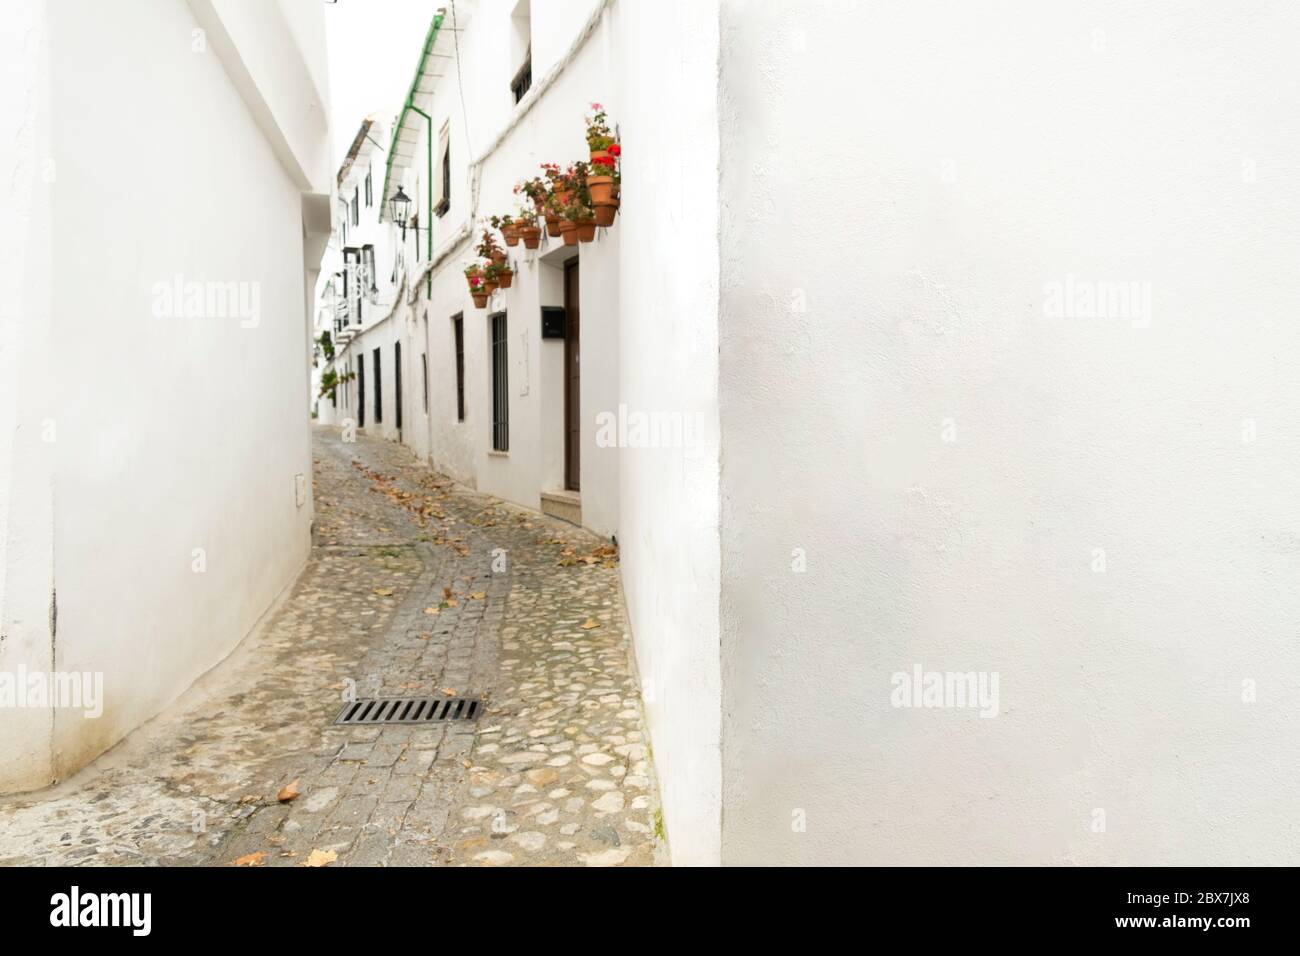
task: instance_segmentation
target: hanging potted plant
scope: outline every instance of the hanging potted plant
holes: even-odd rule
[[[497,290],[499,284],[499,279],[501,264],[494,261],[490,261],[484,264],[483,277],[483,287],[489,295]]]
[[[562,234],[563,210],[554,194],[547,197],[544,213],[547,234],[552,237],[558,237]]]
[[[504,262],[506,258],[506,253],[497,243],[490,228],[484,228],[480,242],[476,248],[477,253],[485,259],[495,262]]]
[[[566,245],[575,245],[579,242],[588,242],[594,239],[596,225],[592,208],[576,201],[566,207],[562,224],[563,238]]]
[[[595,115],[585,118],[586,128],[586,137],[588,144],[592,163],[596,163],[598,159],[607,156],[609,147],[615,143],[615,138],[609,126],[607,116],[602,104],[594,102],[589,105]]]
[[[612,225],[619,206],[618,196],[621,188],[621,174],[619,164],[622,149],[618,143],[609,145],[606,155],[594,159],[587,182],[597,225],[606,227]]]
[[[483,279],[481,275],[470,276],[469,284],[470,286],[470,292],[476,308],[485,308],[488,302],[489,294],[484,285]]]
[[[615,188],[617,169],[617,154],[606,154],[593,159],[586,182],[593,203],[607,203],[613,200]],[[618,148],[616,143],[612,148]]]
[[[482,267],[477,263],[472,263],[463,271],[471,291],[482,286]]]
[[[511,287],[513,279],[513,270],[508,262],[496,265],[498,287],[503,290]]]
[[[558,225],[559,233],[563,241],[566,246],[575,246],[578,244],[577,223],[566,215],[560,219]]]
[[[516,233],[523,242],[526,249],[537,249],[540,241],[541,229],[538,225],[536,209],[520,207],[515,218]]]
[[[493,216],[490,221],[493,227],[500,231],[508,247],[513,247],[517,246],[519,239],[513,217],[509,215],[503,216]]]
[[[535,214],[540,215],[543,210],[547,196],[551,193],[550,180],[543,176],[539,176],[527,180],[523,180],[516,184],[512,191],[516,194],[524,196],[532,202]],[[543,164],[541,168],[545,169],[555,164]],[[554,168],[558,171],[558,167]]]

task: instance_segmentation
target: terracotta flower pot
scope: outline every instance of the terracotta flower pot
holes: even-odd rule
[[[496,290],[498,286],[498,282],[493,280],[485,280],[483,286],[485,292],[489,295]]]
[[[562,220],[557,216],[548,213],[545,217],[547,234],[551,237],[557,237],[561,235],[561,224]]]
[[[509,224],[501,228],[501,232],[507,246],[512,247],[516,247],[520,239],[517,228],[514,224]]]
[[[596,231],[596,222],[593,220],[585,220],[575,224],[575,231],[580,242],[590,242],[594,240]]]
[[[507,271],[499,274],[498,284],[500,289],[507,289],[511,287],[513,279],[513,271]]]
[[[577,245],[579,240],[577,230],[577,223],[567,219],[562,219],[559,224],[560,233],[566,246],[573,246]]]
[[[526,249],[537,249],[540,242],[541,231],[538,227],[534,226],[521,230],[520,234]]]
[[[617,211],[619,207],[619,203],[613,200],[606,202],[598,202],[594,204],[595,220],[595,225],[603,227],[608,227],[613,225]]]
[[[613,177],[608,175],[596,175],[588,177],[588,186],[593,204],[599,204],[612,201],[614,182]]]
[[[472,294],[475,307],[481,309],[486,307],[488,300],[488,294],[485,292],[476,292]]]
[[[494,248],[492,252],[491,259],[492,262],[498,264],[502,264],[507,261],[507,256],[504,250],[496,249]]]
[[[590,160],[593,165],[597,163],[598,159],[602,159],[610,156],[608,148],[603,148],[599,149],[590,149]]]

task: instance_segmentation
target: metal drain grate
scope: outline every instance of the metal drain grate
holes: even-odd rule
[[[477,719],[483,708],[482,701],[476,698],[464,698],[403,697],[399,698],[364,698],[347,703],[333,723],[346,725],[369,724],[417,724],[453,720],[463,721]]]

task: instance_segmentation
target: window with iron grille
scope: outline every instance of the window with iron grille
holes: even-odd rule
[[[507,316],[504,312],[491,315],[492,397],[492,428],[493,450],[503,452],[508,451],[508,415]]]
[[[381,352],[380,348],[374,348],[373,353],[374,402],[374,420],[377,424],[382,422],[382,381]]]
[[[463,314],[457,314],[453,319],[456,384],[457,421],[463,422],[465,418],[464,391],[464,353]]]

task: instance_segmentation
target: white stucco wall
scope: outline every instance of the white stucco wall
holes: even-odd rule
[[[1300,185],[1291,173],[1300,150],[1293,42],[1300,20],[1292,7],[1243,12],[1212,5],[1004,2],[997,10],[941,2],[807,3],[792,24],[788,4],[724,2],[721,358],[724,559],[723,858],[726,863],[1095,864],[1265,864],[1294,860],[1300,738],[1294,733],[1300,576],[1297,407]],[[919,664],[934,670],[999,672],[1000,715],[891,707],[891,675]],[[1151,283],[1151,320],[1046,316],[1045,285],[1074,280]],[[791,573],[793,549],[805,550],[807,572]],[[1257,703],[1243,703],[1244,680],[1257,681]]]
[[[23,335],[15,362],[32,373],[45,368],[50,387],[44,408],[25,395],[18,407],[11,480],[43,517],[39,538],[14,534],[34,530],[34,519],[10,528],[6,547],[32,559],[18,588],[10,565],[4,614],[6,669],[11,647],[28,652],[28,667],[103,673],[104,715],[94,720],[70,710],[44,711],[44,732],[24,739],[29,755],[0,750],[3,789],[35,788],[76,770],[170,702],[242,640],[295,577],[309,551],[311,457],[304,405],[308,335],[304,265],[304,189],[329,191],[322,104],[307,62],[282,55],[271,69],[252,56],[239,67],[199,30],[194,6],[174,0],[145,6],[71,2],[33,5],[45,23],[37,42],[49,69],[39,74],[32,160],[39,173],[31,205],[44,212],[14,224],[35,254],[17,265],[27,280],[20,325],[39,332],[43,295],[48,303],[48,337]],[[249,51],[247,35],[290,37],[280,8],[319,17],[318,4],[206,4],[226,32],[226,54]],[[164,304],[159,289],[183,283],[236,283],[245,309],[185,316],[185,302]],[[39,247],[48,234],[50,269],[42,274]],[[34,441],[47,423],[53,434],[41,454]],[[5,711],[5,741],[23,712]],[[306,498],[297,499],[295,477],[307,479]],[[248,102],[250,89],[260,93],[267,112]],[[313,95],[317,108],[298,114]]]
[[[600,97],[615,113],[619,77],[605,24],[573,53],[572,47],[600,3],[539,0],[531,4],[535,88],[541,90],[545,74],[558,68],[554,83],[534,103],[515,106],[508,86],[514,70],[508,25],[517,2],[485,0],[460,22],[463,93],[454,70],[439,78],[429,108],[435,140],[445,125],[449,130],[452,165],[450,211],[433,219],[432,242],[428,231],[426,146],[429,124],[416,113],[408,121],[420,134],[414,161],[401,180],[420,217],[420,261],[416,263],[414,233],[408,235],[406,254],[417,277],[432,251],[439,260],[431,283],[419,281],[415,300],[404,303],[421,319],[428,314],[426,343],[430,366],[430,417],[425,421],[421,406],[407,406],[408,420],[421,422],[426,434],[404,429],[403,439],[441,471],[482,491],[538,509],[542,492],[563,489],[563,381],[559,374],[564,342],[541,339],[539,306],[562,303],[562,284],[555,283],[564,259],[577,255],[581,260],[582,356],[582,524],[601,535],[617,534],[619,515],[618,457],[596,447],[596,415],[618,405],[618,229],[601,232],[595,242],[572,249],[551,238],[541,250],[527,252],[521,244],[508,251],[517,272],[511,289],[498,291],[488,309],[474,309],[461,270],[473,260],[483,218],[513,212],[521,199],[511,192],[516,181],[537,174],[542,161],[568,162],[588,156],[582,119],[591,101]],[[499,311],[507,313],[509,362],[509,449],[506,455],[492,453],[489,315]],[[465,421],[456,420],[456,380],[452,316],[464,317]],[[442,28],[453,28],[449,13]]]
[[[618,222],[620,260],[619,315],[620,399],[632,411],[697,415],[701,426],[696,440],[684,447],[624,449],[620,453],[620,542],[623,581],[653,745],[664,817],[674,863],[713,864],[720,858],[719,472],[717,427],[718,351],[718,133],[717,88],[718,10],[716,3],[676,2],[656,4],[620,3],[615,6],[612,69],[619,78],[623,147],[623,208]]]
[[[0,59],[9,66],[6,95],[0,97],[0,167],[12,174],[0,196],[0,283],[10,293],[0,298],[0,671],[12,673],[48,671],[51,655],[49,607],[52,588],[52,452],[43,424],[49,420],[50,386],[48,360],[51,319],[52,263],[47,158],[50,154],[48,26],[40,0],[23,0],[10,5],[0,23]],[[51,779],[50,712],[42,708],[7,708],[0,712],[0,793]]]

